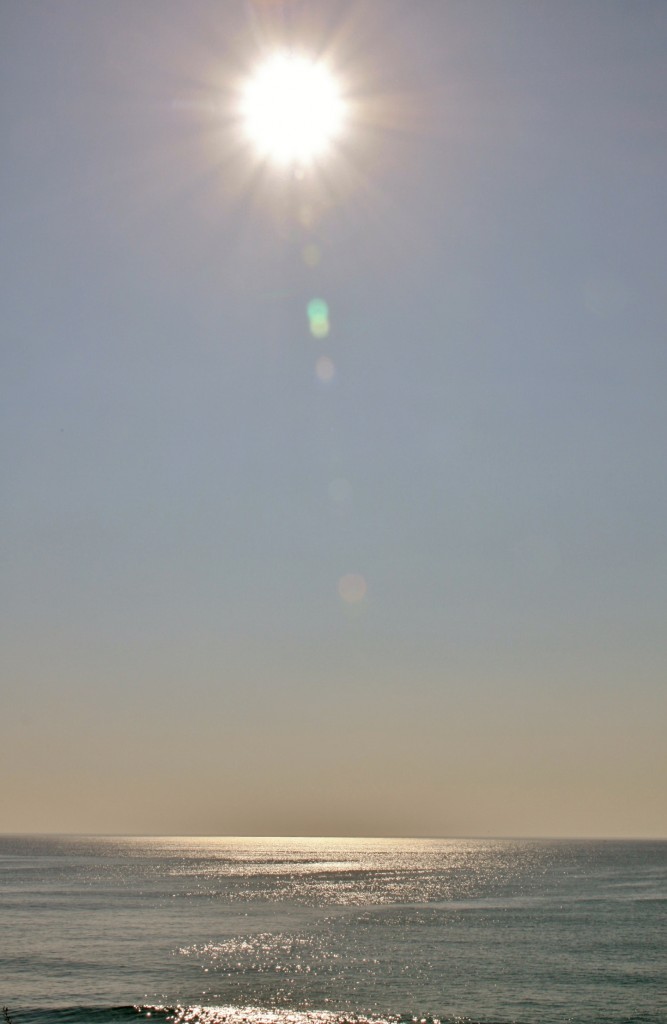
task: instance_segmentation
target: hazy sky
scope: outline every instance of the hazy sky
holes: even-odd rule
[[[214,0],[4,0],[0,7],[2,274],[3,597],[0,830],[226,834],[667,835],[667,472],[666,338],[667,6],[663,0],[385,0],[291,3]],[[350,123],[335,154],[301,177],[259,164],[232,115],[240,83],[267,50],[282,43],[325,53],[346,91]],[[331,333],[319,341],[309,334],[307,303],[316,296],[329,304]]]

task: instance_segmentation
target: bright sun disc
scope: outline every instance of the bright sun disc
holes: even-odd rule
[[[273,56],[257,70],[247,83],[243,95],[241,111],[247,135],[261,154],[280,164],[304,164],[323,154],[338,134],[342,125],[344,106],[336,80],[324,65],[307,57],[285,52]]]

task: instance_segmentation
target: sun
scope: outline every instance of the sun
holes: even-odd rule
[[[260,155],[279,165],[306,165],[323,156],[339,135],[343,125],[345,106],[337,80],[325,64],[302,54],[286,51],[273,54],[251,76],[244,87],[241,103],[241,115],[246,135]]]

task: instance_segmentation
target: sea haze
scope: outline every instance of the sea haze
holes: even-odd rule
[[[141,1018],[209,1024],[325,1024],[357,1018],[496,1021],[664,1024],[667,1019],[664,967],[667,957],[667,842],[593,841],[214,838],[123,838],[0,836],[1,998],[16,1024],[120,1021]]]

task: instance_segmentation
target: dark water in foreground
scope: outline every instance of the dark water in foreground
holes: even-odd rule
[[[345,1021],[453,1021],[608,1024],[667,1024],[667,842],[569,842],[466,840],[240,839],[42,837],[0,837],[0,1003],[8,1005],[15,1024],[109,1024],[146,1019],[197,1024],[335,1024]]]

